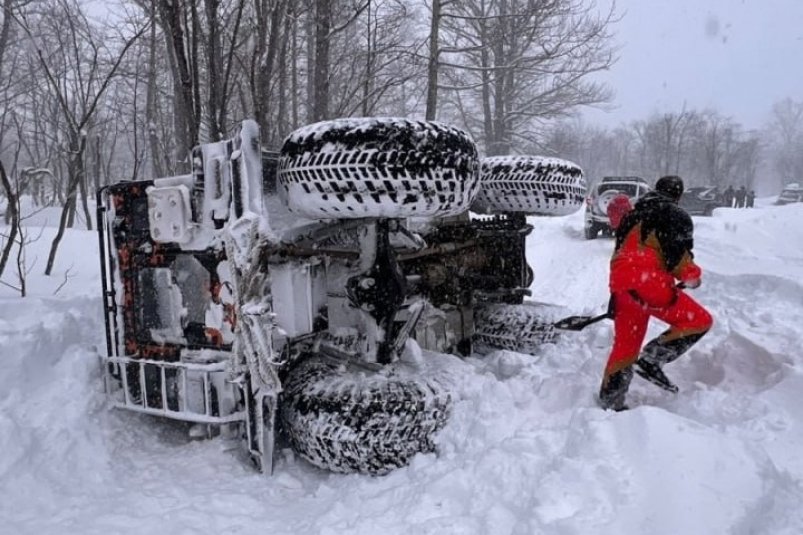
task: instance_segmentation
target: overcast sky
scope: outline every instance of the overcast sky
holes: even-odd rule
[[[614,110],[609,112],[591,111],[585,114],[589,121],[611,127],[627,121],[646,118],[653,112],[678,112],[684,107],[700,110],[710,107],[732,117],[747,128],[761,127],[767,120],[773,103],[787,97],[803,101],[803,0],[617,0],[617,8],[623,19],[613,27],[619,44],[619,61],[599,78],[611,85],[615,92]],[[608,0],[600,0],[604,6]]]

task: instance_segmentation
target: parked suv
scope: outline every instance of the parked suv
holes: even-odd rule
[[[606,235],[611,235],[612,231],[607,213],[607,206],[614,197],[620,194],[624,194],[628,196],[633,204],[653,188],[642,178],[635,176],[609,176],[603,178],[596,186],[592,188],[586,200],[584,235],[586,239],[595,239],[600,232]]]
[[[790,183],[785,186],[775,203],[777,205],[782,205],[797,202],[803,202],[803,187],[801,187],[799,183]]]

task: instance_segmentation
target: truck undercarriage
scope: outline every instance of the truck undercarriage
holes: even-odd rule
[[[448,390],[419,366],[410,366],[403,357],[411,343],[430,351],[469,356],[477,347],[518,347],[552,340],[555,334],[549,321],[539,320],[537,308],[525,302],[534,275],[525,258],[525,239],[532,229],[524,215],[570,213],[580,207],[586,190],[582,172],[564,160],[522,157],[481,161],[471,140],[461,131],[441,124],[389,119],[347,119],[312,125],[290,135],[278,155],[261,150],[257,125],[247,120],[235,138],[194,148],[191,174],[111,185],[97,192],[108,353],[103,358],[105,388],[113,406],[200,424],[240,436],[259,470],[270,472],[278,432],[301,455],[323,469],[381,474],[406,463],[414,454],[434,449],[433,437],[448,419],[452,400]],[[483,216],[469,216],[471,203]]]

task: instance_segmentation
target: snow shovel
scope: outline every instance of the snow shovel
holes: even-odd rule
[[[575,331],[579,331],[592,324],[608,318],[613,318],[612,312],[608,311],[603,314],[595,316],[571,316],[558,321],[553,324],[554,328],[558,329]]]
[[[612,319],[613,315],[612,304],[609,303],[609,308],[605,313],[595,316],[571,316],[558,321],[553,324],[554,328],[564,330],[579,331],[592,324],[605,319]],[[686,288],[685,283],[681,282],[676,285],[677,290]]]

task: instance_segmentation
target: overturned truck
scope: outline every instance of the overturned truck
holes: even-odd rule
[[[465,132],[441,123],[389,118],[327,120],[292,132],[278,153],[262,150],[257,124],[246,120],[232,139],[198,146],[192,152],[192,171],[185,175],[114,184],[98,191],[98,214],[108,353],[102,356],[104,386],[113,406],[202,425],[203,429],[239,437],[259,470],[271,472],[275,444],[287,444],[311,463],[331,471],[382,474],[407,463],[416,453],[434,450],[433,437],[449,418],[453,396],[425,365],[428,352],[468,355],[479,349],[499,347],[529,351],[555,336],[553,327],[526,298],[534,276],[525,258],[525,238],[531,230],[526,214],[563,215],[582,207],[586,183],[578,166],[561,159],[522,156],[479,159],[475,145]]]

